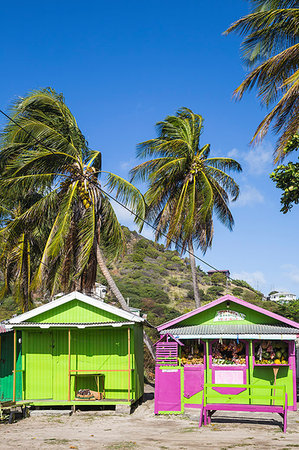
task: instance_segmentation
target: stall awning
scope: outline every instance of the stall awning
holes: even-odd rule
[[[161,331],[161,334],[170,333],[175,337],[181,339],[205,338],[209,339],[218,338],[227,338],[232,339],[237,337],[245,339],[275,339],[294,340],[299,333],[299,329],[291,327],[278,325],[258,324],[216,324],[218,325],[210,324],[205,325],[197,325],[175,328],[171,328]]]

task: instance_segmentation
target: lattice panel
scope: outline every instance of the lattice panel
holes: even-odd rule
[[[178,361],[178,346],[177,342],[159,342],[156,347],[156,364],[159,365],[177,365]]]

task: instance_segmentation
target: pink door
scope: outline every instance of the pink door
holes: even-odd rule
[[[170,367],[156,366],[155,375],[155,414],[158,414],[160,412],[182,412],[181,391],[181,369],[177,367]]]
[[[184,368],[184,397],[189,399],[190,398],[199,392],[203,391],[204,385],[204,366],[194,366],[190,365],[190,366],[186,365]]]

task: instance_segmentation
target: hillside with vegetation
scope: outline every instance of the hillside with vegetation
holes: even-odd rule
[[[178,252],[166,249],[164,245],[156,243],[139,235],[136,231],[131,232],[128,228],[123,227],[127,245],[123,256],[116,261],[109,261],[109,268],[124,297],[129,300],[130,306],[140,308],[143,313],[147,314],[148,321],[155,326],[189,311],[195,308],[190,264],[188,258],[182,258]],[[226,294],[231,294],[244,300],[263,307],[277,313],[281,314],[299,321],[299,301],[288,305],[280,305],[274,302],[264,301],[262,293],[256,290],[243,280],[226,281],[225,275],[219,273],[209,276],[198,267],[200,293],[204,304]],[[108,292],[108,301],[114,302],[112,295]],[[104,278],[98,274],[98,281],[105,283]]]
[[[189,311],[195,308],[190,263],[187,257],[183,258],[177,251],[166,249],[163,244],[156,243],[143,237],[135,231],[131,231],[126,227],[122,227],[127,245],[124,252],[118,260],[108,260],[108,266],[112,275],[124,297],[129,300],[129,306],[141,309],[141,313],[147,315],[147,320],[155,326]],[[296,320],[299,321],[299,301],[292,302],[287,305],[282,305],[272,302],[262,300],[263,294],[253,288],[243,280],[236,280],[227,282],[224,274],[215,274],[210,277],[198,267],[199,287],[203,305],[225,294],[230,294]],[[12,296],[7,296],[2,301],[0,307],[0,320],[4,320],[15,314],[20,314],[21,310]],[[106,301],[118,306],[113,294],[108,290]],[[99,270],[97,277],[97,281],[105,285],[107,284]],[[42,300],[36,297],[35,306],[49,299]]]

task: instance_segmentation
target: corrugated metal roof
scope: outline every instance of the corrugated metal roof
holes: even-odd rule
[[[174,335],[216,335],[239,334],[237,335],[246,334],[246,335],[253,334],[298,334],[298,329],[291,327],[278,325],[258,324],[218,324],[216,325],[212,324],[209,325],[198,325],[188,326],[176,328],[171,328],[161,331],[161,335],[162,334],[170,333]]]
[[[55,327],[83,327],[81,328],[90,327],[105,327],[103,326],[119,327],[123,325],[132,325],[136,322],[126,322],[120,321],[118,322],[112,321],[110,322],[92,322],[88,323],[84,322],[80,323],[52,323],[44,322],[40,323],[34,322],[23,322],[16,324],[9,324],[9,327],[17,327],[15,328],[24,327],[38,327],[42,328]]]

